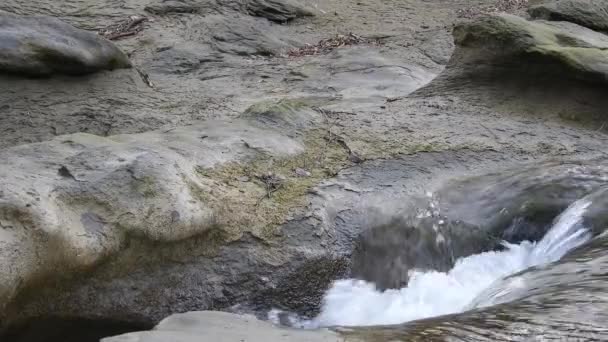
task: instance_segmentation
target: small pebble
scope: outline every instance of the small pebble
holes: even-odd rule
[[[302,177],[310,177],[311,175],[312,174],[308,171],[304,169],[300,168],[296,168],[294,171],[297,176]]]

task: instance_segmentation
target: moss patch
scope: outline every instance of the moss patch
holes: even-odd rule
[[[305,141],[306,152],[292,157],[280,158],[263,155],[248,163],[231,163],[219,168],[207,169],[201,168],[197,170],[201,185],[190,183],[192,194],[207,206],[212,207],[217,214],[217,223],[227,234],[228,241],[238,239],[243,232],[249,231],[257,237],[266,240],[280,233],[277,228],[308,205],[306,200],[308,191],[323,180],[334,176],[342,169],[350,165],[349,155],[345,148],[323,130],[315,130],[307,133]],[[278,181],[272,189],[263,178],[269,175],[275,177]],[[305,170],[309,174],[303,175],[295,170]]]
[[[136,192],[146,198],[154,197],[158,195],[158,190],[156,182],[154,178],[150,176],[146,176],[136,179],[131,183],[135,191]]]

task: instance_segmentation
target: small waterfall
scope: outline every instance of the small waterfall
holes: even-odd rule
[[[591,239],[591,234],[582,224],[582,216],[591,203],[586,197],[573,204],[560,215],[542,240],[537,243],[525,241],[517,245],[504,243],[505,250],[488,252],[459,259],[449,272],[425,271],[412,270],[407,287],[397,290],[378,291],[373,283],[353,279],[336,281],[325,296],[321,314],[311,321],[299,322],[301,327],[342,326],[360,326],[394,324],[441,315],[461,312],[479,306],[491,305],[494,297],[503,295],[502,291],[509,291],[493,285],[508,276],[531,267],[557,261],[571,250],[583,244]],[[523,286],[514,281],[508,286]]]

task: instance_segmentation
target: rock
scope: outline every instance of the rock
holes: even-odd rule
[[[24,74],[30,76],[48,76],[52,74],[80,75],[105,70],[111,70],[130,67],[131,65],[126,55],[110,42],[93,33],[78,29],[57,19],[49,17],[24,17],[0,13],[0,72],[14,74]]]
[[[499,77],[504,74],[513,77],[530,78],[537,77],[581,80],[590,82],[605,83],[608,79],[608,37],[604,35],[572,23],[528,21],[514,15],[503,14],[483,17],[473,21],[461,24],[454,29],[454,37],[458,48],[451,62],[453,68],[459,68],[466,71],[468,75],[479,74],[479,78],[488,77]]]
[[[218,14],[224,13],[232,11],[257,17],[264,18],[270,21],[278,23],[284,23],[300,17],[313,16],[314,13],[300,5],[295,0],[206,0],[202,1],[198,0],[157,0],[157,1],[145,7],[145,11],[159,15],[164,15],[173,13]]]
[[[588,164],[579,162],[546,162],[537,167],[533,166],[503,172],[499,174],[491,174],[450,182],[436,192],[442,214],[451,219],[463,221],[475,226],[483,227],[494,237],[511,242],[519,242],[525,240],[539,240],[551,225],[554,218],[576,200],[602,187],[608,174],[608,165],[604,159],[598,159]]]
[[[303,129],[320,123],[323,121],[321,114],[311,108],[316,99],[309,99],[304,98],[300,99],[288,99],[260,101],[247,108],[241,116],[244,118],[249,118],[257,121],[272,127],[282,128],[293,127]]]
[[[452,268],[456,259],[497,248],[497,241],[480,228],[457,220],[451,221],[430,218],[419,220],[413,220],[409,217],[395,218],[390,223],[372,227],[366,230],[360,235],[352,257],[352,264],[351,277],[361,279],[374,283],[380,290],[391,289],[399,289],[407,286],[409,279],[409,274],[413,269],[422,270],[433,270],[446,272]]]
[[[241,121],[209,122],[185,128],[106,138],[85,134],[66,135],[42,144],[25,145],[1,151],[0,190],[0,316],[4,324],[7,316],[16,319],[29,310],[17,303],[19,313],[9,313],[16,297],[39,283],[40,279],[49,279],[48,285],[61,283],[60,279],[75,278],[110,256],[127,268],[134,260],[128,256],[124,259],[118,258],[120,253],[139,244],[171,244],[186,240],[198,240],[199,253],[207,255],[223,240],[238,240],[246,233],[262,238],[272,233],[270,220],[264,223],[257,218],[246,218],[248,209],[238,209],[238,203],[229,204],[229,196],[251,209],[267,193],[264,187],[248,182],[247,195],[228,185],[230,174],[211,176],[213,169],[234,161],[252,159],[268,154],[282,159],[303,152],[302,144],[271,130],[261,129]],[[272,213],[272,220],[281,220],[281,208],[265,209]],[[238,216],[252,223],[228,228]],[[274,255],[280,260],[280,255],[289,255],[283,250]],[[238,226],[245,227],[247,231],[239,232]],[[70,300],[79,298],[75,291]],[[109,271],[113,273],[118,269],[112,266]],[[103,282],[99,279],[94,286],[98,286]],[[263,203],[260,208],[271,204]]]
[[[335,342],[344,341],[339,334],[328,330],[305,330],[283,329],[278,328],[269,323],[261,321],[252,316],[209,311],[207,312],[192,312],[173,315],[163,320],[151,331],[130,333],[114,337],[102,339],[101,342],[166,342],[170,341],[191,342],[207,341],[222,342],[235,342],[239,341],[258,342]]]
[[[190,13],[205,14],[216,9],[217,5],[215,1],[212,0],[208,1],[182,0],[159,0],[145,7],[145,11],[158,15],[164,15],[174,13]]]
[[[313,12],[310,11],[299,5],[296,1],[290,0],[249,0],[246,5],[247,11],[250,15],[262,17],[274,22],[281,23],[287,22],[300,17],[313,16]]]
[[[311,175],[312,174],[308,171],[302,168],[296,168],[294,171],[297,176],[302,177],[310,177]]]
[[[602,187],[608,174],[608,165],[605,160],[596,160],[588,166],[577,163],[545,163],[516,170],[504,170],[499,174],[493,174],[452,181],[439,188],[429,204],[423,199],[416,201],[411,210],[404,211],[401,216],[387,223],[369,227],[359,236],[353,256],[352,277],[373,282],[381,289],[405,287],[409,279],[408,273],[413,269],[447,271],[451,269],[458,258],[502,248],[502,241],[517,243],[524,241],[539,241],[551,226],[554,219],[573,202]],[[586,217],[595,234],[603,233],[607,217],[601,214],[608,198],[603,191],[597,194],[593,208]]]
[[[566,21],[578,24],[594,30],[603,31],[608,31],[608,0],[552,0],[530,7],[528,12],[532,18],[556,21]]]
[[[275,286],[261,292],[253,294],[252,304],[267,310],[274,309],[283,309],[289,312],[296,312],[304,317],[313,317],[318,314],[323,297],[326,291],[335,280],[346,276],[350,265],[347,258],[330,258],[324,257],[322,258],[312,259],[304,263],[288,276]]]
[[[296,46],[296,43],[285,38],[278,34],[276,29],[266,20],[261,19],[248,16],[236,15],[210,15],[205,18],[205,26],[211,34],[214,47],[220,52],[243,56],[252,55],[270,56],[280,54],[280,53]]]
[[[222,56],[207,45],[193,44],[178,44],[155,54],[151,69],[157,73],[176,74],[180,75],[195,72],[204,67],[210,65],[215,65],[223,60]],[[213,68],[204,68],[208,70]]]

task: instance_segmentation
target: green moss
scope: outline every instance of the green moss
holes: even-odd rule
[[[299,110],[303,108],[308,107],[306,101],[298,99],[282,99],[278,101],[274,100],[261,101],[249,107],[244,113],[245,116],[267,115],[270,114],[278,115],[290,113]]]
[[[338,142],[327,139],[326,132],[319,130],[307,132],[305,141],[306,151],[296,156],[281,158],[261,155],[255,160],[245,163],[231,163],[222,167],[210,169],[199,168],[197,172],[203,186],[191,183],[191,193],[207,206],[212,207],[217,216],[218,225],[226,232],[229,239],[236,239],[246,230],[261,238],[266,239],[276,235],[277,227],[286,222],[291,215],[307,205],[307,193],[322,180],[336,175],[339,170],[350,165],[348,152]],[[261,176],[271,174],[281,178],[280,184],[276,188],[269,192]],[[311,173],[308,177],[298,176],[295,171],[298,167]],[[214,189],[208,191],[203,189]]]
[[[158,190],[157,185],[155,179],[151,176],[145,176],[134,180],[132,184],[135,191],[144,197],[149,198],[154,197],[158,195]]]
[[[484,18],[456,27],[454,34],[457,44],[463,47],[474,48],[484,51],[488,55],[480,54],[485,58],[489,57],[510,64],[519,63],[521,70],[525,70],[526,65],[534,65],[539,73],[544,71],[554,75],[567,70],[563,76],[579,80],[604,83],[608,72],[608,53],[606,44],[595,45],[584,40],[579,36],[559,27],[540,22],[530,21],[516,16],[503,14]]]

